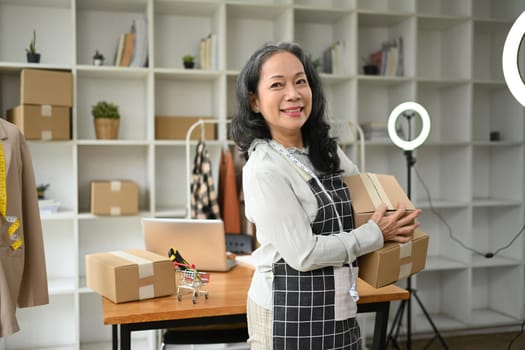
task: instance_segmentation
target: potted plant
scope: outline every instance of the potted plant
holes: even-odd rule
[[[32,40],[31,40],[28,48],[26,48],[27,57],[27,61],[30,63],[39,63],[40,61],[40,55],[41,54],[36,51],[36,31],[37,30],[33,29],[33,36]]]
[[[103,54],[100,53],[98,49],[97,48],[96,52],[93,57],[93,64],[96,66],[102,66],[104,61],[104,57]]]
[[[115,104],[111,102],[104,101],[100,101],[93,105],[91,111],[94,118],[95,130],[97,139],[117,139],[118,135],[120,118],[119,107]]]
[[[187,54],[188,55],[184,55],[182,59],[183,60],[183,64],[185,68],[190,69],[194,68],[195,62],[195,58],[193,55]]]
[[[49,187],[51,185],[47,184],[41,184],[37,186],[37,193],[38,199],[45,199],[45,192]]]

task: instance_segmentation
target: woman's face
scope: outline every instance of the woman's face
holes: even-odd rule
[[[285,51],[275,53],[266,60],[261,67],[257,94],[252,96],[251,106],[254,111],[259,110],[267,123],[273,138],[287,147],[302,146],[301,128],[309,117],[312,109],[312,93],[301,61],[293,54]],[[300,145],[293,143],[299,141]]]

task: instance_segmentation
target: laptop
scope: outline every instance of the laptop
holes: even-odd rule
[[[195,265],[196,269],[203,271],[228,271],[237,263],[234,256],[228,256],[226,249],[224,226],[223,220],[217,219],[193,219],[171,218],[142,218],[145,247],[147,250],[167,257],[170,248],[177,250],[188,263]]]

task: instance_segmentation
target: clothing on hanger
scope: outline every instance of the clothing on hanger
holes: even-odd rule
[[[191,218],[198,219],[216,219],[220,218],[220,212],[217,193],[216,191],[212,174],[212,166],[205,143],[202,139],[197,143],[196,154],[194,160],[194,164],[190,191],[191,193]]]
[[[6,200],[6,215],[1,215],[0,222],[0,337],[8,336],[20,330],[16,317],[16,308],[32,307],[49,303],[45,255],[38,201],[31,156],[29,148],[22,134],[16,126],[0,117],[0,138],[2,149],[2,162],[4,166],[5,173],[0,181],[5,182],[5,193],[0,193],[0,197]],[[14,218],[18,219],[19,225],[15,232],[9,232]],[[14,239],[21,239],[20,244],[12,245]]]
[[[225,233],[241,233],[240,205],[239,204],[239,195],[237,187],[235,171],[232,154],[228,147],[224,147],[221,153],[221,157],[219,177],[219,196],[220,210],[224,223]]]

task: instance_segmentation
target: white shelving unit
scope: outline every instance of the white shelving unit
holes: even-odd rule
[[[345,41],[344,64],[338,74],[321,74],[327,94],[330,117],[359,123],[384,122],[394,107],[407,100],[419,101],[430,113],[433,127],[428,141],[416,151],[416,169],[425,185],[413,174],[412,199],[422,209],[422,229],[431,235],[427,268],[412,279],[440,331],[518,325],[524,317],[525,239],[521,236],[490,260],[473,253],[456,241],[481,252],[494,251],[508,244],[523,225],[525,213],[525,110],[513,100],[504,83],[500,60],[503,42],[514,19],[525,9],[525,0],[252,0],[248,1],[220,0],[0,0],[0,114],[19,103],[20,71],[25,68],[71,70],[74,82],[73,139],[66,142],[30,142],[38,183],[51,183],[48,195],[62,203],[59,214],[42,217],[51,300],[47,306],[18,311],[22,331],[2,341],[5,349],[110,349],[111,328],[102,324],[100,297],[85,287],[84,255],[88,253],[142,247],[141,216],[184,216],[186,199],[185,178],[185,142],[154,140],[154,115],[207,115],[225,121],[235,111],[235,78],[250,53],[267,41],[292,40],[299,42],[315,60],[334,41]],[[139,215],[128,217],[96,217],[89,213],[89,184],[92,179],[120,179],[134,180],[140,185]],[[118,36],[129,29],[134,18],[147,17],[149,67],[133,68],[111,66]],[[363,75],[361,59],[395,36],[403,36],[405,75],[396,77]],[[403,185],[407,181],[404,153],[388,141],[369,141],[366,146],[367,171],[394,174]],[[92,105],[103,98],[118,103],[122,115],[120,137],[115,141],[96,141],[90,111]],[[180,59],[185,53],[198,54],[200,39],[212,32],[218,34],[218,70],[184,70]],[[25,51],[34,27],[37,31],[37,47],[43,56],[40,64],[25,64]],[[219,140],[207,142],[212,158],[216,163],[226,136],[225,123],[219,123]],[[419,308],[413,307],[414,333],[432,332]],[[145,331],[133,336],[141,349],[153,348],[154,336]],[[92,66],[91,59],[97,48],[106,56],[105,67]],[[364,333],[370,337],[373,324],[368,316],[360,316]],[[490,131],[500,131],[502,141],[490,142]],[[434,210],[447,222],[452,231],[435,215]]]

